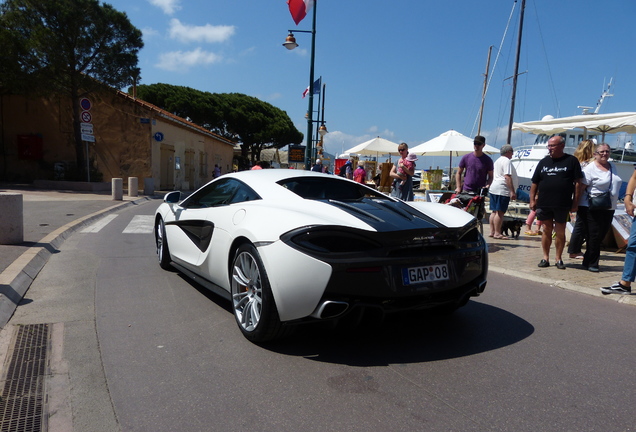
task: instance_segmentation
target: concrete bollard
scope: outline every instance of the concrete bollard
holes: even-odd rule
[[[115,200],[123,200],[123,179],[121,178],[113,178],[112,181],[112,199]]]
[[[150,178],[144,178],[144,195],[153,196],[154,194],[154,180],[151,176]]]
[[[15,193],[0,193],[0,218],[0,243],[5,245],[22,243],[24,240],[23,202],[23,195]]]
[[[138,178],[136,177],[129,177],[128,180],[128,196],[131,197],[138,197]]]

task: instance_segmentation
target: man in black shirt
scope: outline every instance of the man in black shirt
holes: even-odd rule
[[[583,176],[579,161],[574,156],[564,153],[565,141],[563,137],[557,135],[550,138],[547,145],[549,154],[539,162],[532,177],[532,183],[530,193],[530,210],[536,210],[537,219],[542,222],[543,227],[542,246],[543,258],[537,266],[542,267],[549,267],[549,254],[552,241],[553,226],[556,234],[556,266],[560,269],[566,269],[561,257],[565,244],[565,229],[569,211],[576,212],[579,199],[577,186]]]

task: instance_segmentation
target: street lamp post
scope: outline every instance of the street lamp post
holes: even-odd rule
[[[312,31],[302,30],[289,30],[289,34],[283,46],[290,50],[294,49],[298,46],[293,35],[293,32],[311,33],[310,69],[309,84],[309,90],[307,118],[307,127],[305,155],[305,166],[307,170],[310,170],[312,166],[313,142],[312,134],[313,124],[313,94],[314,72],[315,50],[316,20],[316,7],[317,1],[314,1],[313,10],[312,27]]]

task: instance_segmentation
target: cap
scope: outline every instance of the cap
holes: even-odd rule
[[[416,157],[418,156],[413,153],[409,153],[406,158],[409,161],[415,161],[419,158]]]
[[[316,163],[319,164],[321,163],[321,159],[316,159]]]
[[[474,137],[474,143],[484,145],[486,144],[486,140],[485,137],[478,135]]]

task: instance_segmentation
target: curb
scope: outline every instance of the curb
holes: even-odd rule
[[[495,266],[489,266],[489,272],[491,271],[509,276],[556,287],[585,294],[596,297],[600,297],[609,300],[628,305],[636,306],[636,297],[628,295],[621,295],[615,294],[605,295],[600,292],[600,289],[594,289],[574,284],[567,281],[551,279],[537,276],[532,274],[524,273],[521,277],[518,270],[512,270]]]
[[[6,268],[0,275],[0,328],[4,328],[10,319],[35,278],[47,262],[51,255],[57,252],[57,250],[66,239],[77,230],[110,213],[151,199],[151,197],[144,197],[139,199],[115,205],[83,217],[62,226],[37,242],[37,246],[31,247]]]

